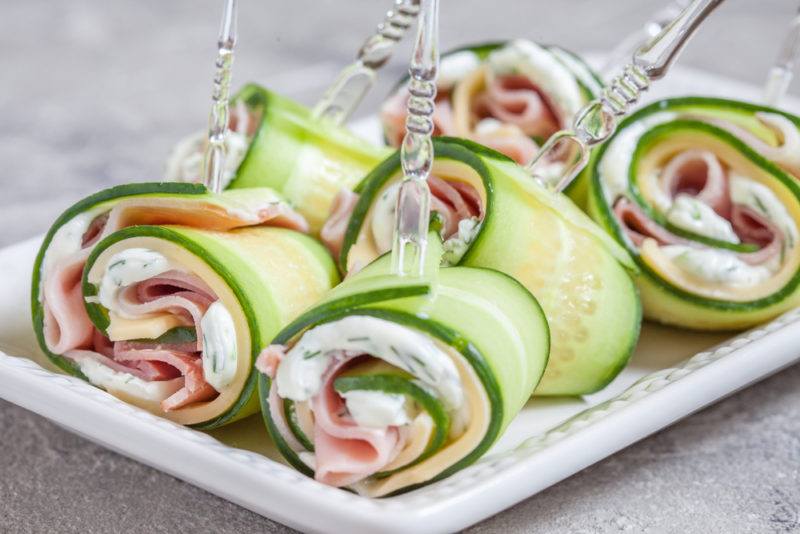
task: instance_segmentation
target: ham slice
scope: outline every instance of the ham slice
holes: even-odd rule
[[[770,220],[749,207],[735,204],[732,210],[731,222],[734,230],[744,242],[757,244],[761,247],[758,251],[750,253],[742,253],[738,255],[742,260],[752,265],[762,264],[779,254],[783,246],[784,238],[783,232]]]
[[[193,403],[211,400],[219,393],[204,380],[201,357],[202,341],[199,322],[208,306],[216,299],[212,291],[199,277],[173,270],[128,287],[120,295],[120,303],[125,312],[135,316],[164,311],[169,311],[187,316],[187,325],[195,325],[198,341],[178,344],[163,344],[123,341],[112,343],[96,329],[92,330],[90,346],[85,350],[70,350],[63,353],[66,357],[76,359],[90,357],[118,372],[131,374],[145,381],[163,381],[183,378],[182,388],[160,403],[164,411],[176,410]]]
[[[539,147],[535,141],[515,129],[503,128],[494,131],[486,132],[476,132],[471,136],[473,140],[497,151],[507,156],[520,165],[524,165],[532,161],[539,151]]]
[[[257,358],[255,366],[258,371],[274,379],[277,368],[280,362],[285,355],[287,347],[280,345],[270,345],[263,349]]]
[[[731,206],[727,175],[720,162],[714,153],[706,150],[693,149],[684,151],[672,158],[664,168],[661,174],[661,180],[662,186],[673,198],[680,193],[691,195],[706,204],[721,216],[726,218],[730,216]]]
[[[202,361],[198,355],[179,353],[174,351],[149,349],[141,350],[124,350],[125,346],[117,345],[114,352],[114,359],[118,362],[130,363],[132,367],[139,367],[136,363],[143,363],[158,362],[176,369],[184,379],[184,386],[161,403],[162,409],[169,411],[181,408],[189,404],[212,399],[218,393],[205,380],[203,376]]]
[[[81,247],[84,248],[94,245],[98,242],[108,222],[109,214],[106,213],[94,218],[87,229],[83,236],[82,235]]]
[[[514,74],[494,77],[487,80],[486,91],[477,96],[474,102],[475,114],[481,118],[490,117],[498,120],[505,124],[511,124],[518,127],[526,136],[548,137],[559,130],[559,120],[550,106],[535,84],[526,76]]]
[[[360,427],[347,412],[345,403],[333,387],[335,378],[359,355],[345,352],[341,352],[324,374],[321,389],[310,401],[314,417],[315,478],[322,483],[338,487],[351,485],[381,470],[393,460],[404,447],[406,439],[396,426],[382,429]],[[278,396],[277,387],[272,386],[269,395],[270,415],[277,429],[293,450],[300,451],[304,449],[289,428],[282,409],[282,399]],[[285,356],[287,347],[279,345],[270,345],[262,351],[256,362],[257,369],[272,378],[277,371],[277,367]]]
[[[639,248],[646,238],[653,238],[661,245],[687,244],[688,242],[665,229],[649,218],[639,205],[631,201],[625,197],[620,197],[614,205],[613,210],[617,220],[621,223],[628,238]]]
[[[82,293],[81,280],[84,265],[91,250],[83,249],[63,260],[60,266],[47,276],[43,284],[44,318],[43,328],[46,343],[49,350],[59,355],[75,349],[86,348],[92,340],[94,328],[85,310]]]
[[[122,291],[119,297],[120,310],[131,316],[137,316],[166,311],[186,317],[188,325],[193,325],[196,330],[197,342],[171,345],[161,345],[142,343],[116,342],[114,348],[114,359],[135,367],[147,375],[149,380],[163,380],[184,376],[184,387],[162,402],[162,409],[169,411],[178,409],[195,402],[209,400],[218,394],[205,380],[202,369],[202,360],[198,352],[202,350],[202,336],[200,322],[205,311],[216,299],[211,289],[198,277],[181,271],[172,270],[131,286]]]
[[[322,390],[312,400],[312,407],[314,414],[314,440],[316,460],[315,478],[322,483],[338,487],[346,486],[359,481],[379,471],[396,457],[404,446],[404,440],[396,426],[380,429],[359,427],[346,412],[344,401],[333,388],[334,379],[350,359],[344,358],[330,367],[324,376]]]
[[[354,209],[359,199],[359,195],[347,189],[342,189],[337,195],[335,199],[329,216],[321,230],[320,237],[322,241],[330,251],[335,258],[339,257],[343,243],[345,233]]]

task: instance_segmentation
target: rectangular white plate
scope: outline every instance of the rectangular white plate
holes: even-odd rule
[[[308,531],[338,531],[433,532],[455,531],[488,517],[700,409],[799,360],[800,310],[795,310],[766,325],[729,340],[724,335],[692,333],[646,324],[634,357],[624,372],[602,392],[579,399],[543,399],[530,401],[497,444],[480,462],[448,479],[404,495],[376,501],[316,483],[281,463],[257,416],[208,434],[184,428],[128,405],[78,379],[53,373],[36,346],[29,318],[29,275],[40,239],[34,239],[0,250],[0,359],[0,396],[50,419],[87,438],[285,524]],[[678,68],[649,98],[683,94],[710,94],[757,100],[760,95],[756,88],[696,71]],[[357,130],[374,138],[378,133],[375,119],[358,124]],[[790,101],[787,107],[798,110],[797,101]]]

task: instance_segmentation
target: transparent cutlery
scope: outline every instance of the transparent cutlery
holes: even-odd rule
[[[651,40],[639,48],[633,55],[631,61],[622,68],[622,73],[609,82],[599,98],[586,105],[574,116],[572,128],[559,131],[551,136],[527,167],[530,174],[546,186],[557,191],[563,191],[577,176],[587,164],[591,148],[604,142],[613,134],[620,119],[625,116],[653,81],[663,78],[679,55],[688,40],[711,12],[725,0],[693,0],[674,20],[667,25]],[[571,143],[577,149],[577,157],[557,173],[547,173],[553,157],[563,148],[563,143]]]
[[[433,117],[437,89],[436,82],[439,66],[438,29],[439,0],[422,0],[418,30],[409,70],[410,78],[408,87],[409,97],[407,105],[406,132],[401,148],[401,162],[404,175],[398,196],[392,256],[393,272],[400,276],[419,276],[423,274],[428,235],[431,194],[427,181],[433,164],[434,154],[432,136],[434,128]]]
[[[237,0],[225,0],[222,20],[218,39],[216,67],[212,91],[212,104],[209,118],[208,141],[205,151],[203,163],[203,175],[204,183],[209,190],[216,193],[220,192],[225,163],[226,154],[225,139],[228,134],[229,112],[229,97],[237,29]]]
[[[632,55],[642,46],[649,42],[671,22],[689,5],[691,0],[673,0],[670,4],[655,13],[643,26],[620,42],[620,44],[614,48],[601,68],[600,72],[605,79],[615,76],[618,67],[627,63]]]
[[[313,110],[316,117],[325,118],[337,124],[344,124],[352,114],[374,83],[377,71],[387,62],[396,46],[403,38],[407,30],[412,26],[420,11],[420,0],[395,0],[393,9],[387,12],[383,22],[378,25],[374,34],[367,39],[358,52],[356,60],[342,70]]]

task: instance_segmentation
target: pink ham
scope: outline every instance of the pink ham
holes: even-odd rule
[[[335,199],[329,216],[321,230],[320,237],[322,241],[331,252],[334,258],[338,258],[341,252],[345,234],[353,211],[359,199],[359,195],[347,189],[342,189],[337,195]]]
[[[90,250],[84,249],[63,260],[57,268],[45,278],[43,288],[44,314],[43,325],[45,340],[48,348],[52,353],[61,354],[74,349],[86,348],[92,339],[94,328],[85,311],[81,285],[81,278],[84,265]]]
[[[742,253],[736,254],[739,258],[751,265],[758,265],[770,260],[781,251],[784,239],[782,231],[765,217],[748,207],[734,204],[731,210],[731,222],[735,232],[744,243],[753,243],[760,246],[759,250],[751,253]],[[627,236],[637,247],[641,246],[645,238],[654,238],[660,245],[691,244],[686,240],[673,234],[650,219],[638,205],[622,196],[614,205],[614,213],[617,219],[622,224]]]
[[[559,130],[559,121],[555,113],[537,87],[528,77],[514,74],[492,78],[488,81],[486,91],[476,97],[474,104],[476,115],[481,118],[491,117],[505,124],[511,124],[518,127],[526,136],[548,137]]]
[[[660,245],[687,244],[685,240],[673,234],[656,223],[649,218],[639,205],[624,197],[620,197],[615,204],[613,209],[616,217],[623,227],[628,238],[639,248],[646,238],[654,238]]]
[[[709,206],[722,217],[729,217],[731,205],[728,187],[728,178],[720,162],[714,153],[706,150],[693,149],[684,151],[672,158],[664,168],[661,175],[661,182],[664,189],[673,197],[680,193],[691,195]]]
[[[350,485],[363,479],[379,471],[396,457],[404,446],[404,440],[396,426],[380,429],[359,427],[346,412],[344,401],[333,388],[334,379],[348,362],[348,358],[342,358],[327,371],[323,378],[323,386],[319,394],[312,399],[312,406],[315,417],[314,440],[316,459],[315,478],[322,483],[338,487]]]
[[[111,342],[92,327],[89,336],[90,342],[82,343],[83,350],[70,349],[62,353],[69,359],[90,357],[118,372],[128,373],[147,381],[183,380],[183,387],[161,403],[165,411],[175,410],[193,403],[212,399],[218,394],[203,378],[202,361],[198,353],[201,349],[199,322],[206,309],[215,299],[212,290],[197,277],[180,271],[169,271],[158,276],[126,288],[120,296],[120,303],[125,311],[135,316],[162,311],[168,311],[185,316],[187,325],[194,325],[197,329],[198,342],[167,345],[159,345],[143,342]]]
[[[216,299],[211,290],[197,277],[178,271],[168,271],[158,276],[128,287],[119,294],[118,301],[120,312],[126,315],[135,317],[160,312],[169,312],[184,318],[186,326],[194,326],[197,330],[197,337],[198,341],[202,339],[202,333],[200,329],[200,322],[206,310]]]
[[[147,374],[139,369],[126,365],[100,353],[94,350],[86,350],[79,349],[68,351],[62,355],[74,361],[80,361],[84,359],[92,359],[97,361],[114,371],[122,373],[127,373],[143,380],[148,380]]]
[[[95,244],[100,238],[107,224],[107,222],[110,214],[106,213],[94,218],[82,237],[81,247],[84,248]]]
[[[159,362],[176,369],[184,379],[184,386],[168,398],[162,401],[162,409],[169,411],[181,408],[189,404],[212,399],[218,393],[204,380],[201,359],[198,355],[182,353],[166,350],[124,350],[124,346],[115,346],[114,361],[128,363],[133,367],[137,367],[137,363]]]
[[[277,368],[280,362],[285,355],[287,348],[282,345],[270,345],[262,350],[257,358],[255,366],[257,370],[271,378],[274,378],[277,371]]]
[[[475,198],[472,194],[475,190],[466,184],[455,182],[446,181],[435,176],[429,176],[428,183],[432,194],[443,204],[447,206],[452,213],[452,218],[460,220],[480,215],[480,199],[476,206]],[[465,195],[464,191],[468,191]]]
[[[406,87],[397,92],[385,102],[381,108],[380,115],[388,143],[393,146],[400,147],[405,133],[405,124],[407,112],[408,93]],[[451,136],[456,135],[455,121],[453,116],[453,112],[448,93],[444,92],[436,95],[436,106],[433,117],[434,127],[433,136]]]
[[[505,155],[514,160],[518,164],[523,165],[531,162],[538,152],[539,147],[535,141],[520,132],[509,131],[506,129],[482,133],[475,132],[471,136],[473,140],[497,151]]]
[[[458,231],[458,224],[461,220],[473,217],[481,217],[483,213],[482,202],[476,191],[468,184],[455,181],[447,181],[435,176],[430,176],[428,182],[432,195],[432,204],[431,209],[441,214],[444,221],[443,238],[447,239]]]
[[[732,210],[731,222],[734,230],[744,242],[757,244],[761,247],[758,251],[750,253],[742,253],[738,255],[742,260],[752,265],[764,263],[780,253],[783,246],[784,238],[783,232],[767,218],[749,207],[735,204]]]

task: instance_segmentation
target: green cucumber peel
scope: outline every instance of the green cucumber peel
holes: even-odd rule
[[[315,449],[312,441],[303,431],[298,421],[294,402],[290,399],[283,399],[283,406],[284,416],[291,432],[298,441],[307,451],[314,452]]]

